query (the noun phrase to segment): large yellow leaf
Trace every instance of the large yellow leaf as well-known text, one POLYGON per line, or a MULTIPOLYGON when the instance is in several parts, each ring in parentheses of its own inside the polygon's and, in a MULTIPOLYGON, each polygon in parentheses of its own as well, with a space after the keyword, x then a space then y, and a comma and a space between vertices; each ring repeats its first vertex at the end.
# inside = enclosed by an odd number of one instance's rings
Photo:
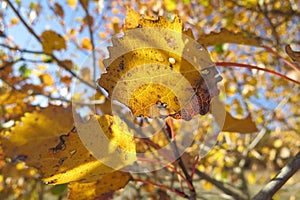
POLYGON ((75 182, 71 183, 68 185, 69 191, 68 198, 72 200, 93 200, 100 197, 102 195, 111 191, 114 191, 122 188, 128 183, 131 178, 131 175, 126 172, 116 171, 101 177, 101 178, 94 182, 87 183, 75 182))
POLYGON ((40 37, 42 37, 41 38, 43 49, 45 52, 50 54, 55 50, 59 50, 66 49, 66 43, 64 38, 60 35, 54 31, 52 30, 47 30, 43 32, 40 37))
MULTIPOLYGON (((75 181, 96 181, 101 176, 116 170, 115 168, 108 167, 95 158, 86 148, 82 143, 76 131, 70 131, 73 126, 73 120, 72 113, 70 108, 67 109, 60 107, 51 106, 47 108, 33 113, 26 113, 20 122, 18 122, 11 132, 6 134, 8 138, 3 141, 3 148, 6 155, 14 160, 23 160, 30 166, 36 167, 40 172, 45 182, 53 184, 60 184, 75 181)), ((109 135, 113 143, 121 142, 123 146, 118 148, 130 148, 131 153, 135 151, 135 145, 130 137, 130 134, 126 134, 121 130, 116 128, 117 124, 113 118, 109 116, 96 118, 100 124, 104 132, 109 135), (130 138, 130 141, 125 139, 130 138)), ((110 159, 114 159, 117 157, 111 157, 108 153, 105 158, 110 159)), ((98 146, 99 150, 102 150, 103 146, 98 146)), ((85 126, 89 126, 88 122, 85 126)), ((111 145, 114 147, 117 145, 111 145)))
POLYGON ((226 112, 226 115, 224 125, 222 131, 232 132, 245 133, 253 133, 258 131, 258 130, 255 123, 252 121, 250 113, 246 118, 242 119, 239 119, 235 118, 228 112, 226 112))
POLYGON ((183 31, 181 20, 177 17, 171 22, 162 17, 155 19, 148 17, 143 17, 132 10, 129 10, 125 23, 125 32, 123 37, 119 38, 116 37, 112 39, 113 47, 109 48, 110 57, 103 61, 107 71, 98 81, 99 85, 106 89, 113 100, 117 100, 126 105, 130 108, 135 116, 143 115, 152 117, 157 116, 160 111, 159 104, 161 104, 175 116, 184 113, 185 117, 181 118, 189 119, 199 113, 204 114, 208 112, 209 105, 211 98, 216 94, 210 94, 205 84, 211 89, 216 92, 216 81, 213 77, 218 73, 208 53, 204 48, 194 40, 190 31, 183 31), (210 72, 209 79, 204 81, 202 71, 210 72))
POLYGON ((249 36, 244 35, 243 33, 239 32, 236 33, 228 30, 229 29, 223 28, 219 31, 221 32, 212 32, 208 34, 203 34, 199 36, 198 42, 201 44, 205 46, 213 46, 218 44, 229 43, 241 44, 245 45, 256 46, 261 46, 261 42, 257 39, 249 36))

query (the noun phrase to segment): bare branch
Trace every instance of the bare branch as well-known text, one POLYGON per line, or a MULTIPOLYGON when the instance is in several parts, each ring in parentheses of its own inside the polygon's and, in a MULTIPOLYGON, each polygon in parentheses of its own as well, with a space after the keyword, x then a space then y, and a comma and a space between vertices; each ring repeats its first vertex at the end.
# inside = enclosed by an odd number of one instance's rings
POLYGON ((93 78, 95 82, 97 78, 96 71, 96 62, 95 49, 94 36, 93 38, 92 22, 91 17, 89 13, 88 6, 88 2, 86 6, 84 4, 82 0, 80 0, 80 2, 85 12, 87 20, 88 25, 89 35, 91 41, 92 49, 92 57, 93 73, 93 78))
POLYGON ((273 195, 287 182, 290 177, 291 177, 299 170, 300 166, 300 151, 299 151, 296 156, 292 159, 292 161, 288 163, 285 167, 281 169, 279 173, 262 188, 253 198, 253 200, 271 200, 273 195))
POLYGON ((32 35, 41 43, 42 43, 42 42, 39 36, 34 32, 32 28, 28 25, 20 14, 9 0, 7 0, 8 5, 11 7, 14 12, 22 22, 23 24, 32 35))
POLYGON ((219 181, 212 178, 208 175, 202 172, 197 169, 196 168, 195 173, 198 175, 203 179, 211 183, 215 186, 221 190, 226 194, 232 196, 234 199, 239 200, 243 200, 248 198, 242 194, 244 193, 234 191, 234 188, 229 186, 229 185, 219 181))

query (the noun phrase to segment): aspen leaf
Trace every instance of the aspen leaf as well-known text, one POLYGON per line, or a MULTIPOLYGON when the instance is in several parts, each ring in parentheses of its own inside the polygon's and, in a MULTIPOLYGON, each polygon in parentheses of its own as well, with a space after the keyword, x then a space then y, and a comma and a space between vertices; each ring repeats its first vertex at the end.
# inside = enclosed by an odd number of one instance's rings
POLYGON ((228 112, 226 112, 226 115, 223 129, 221 130, 224 131, 230 132, 247 133, 253 133, 258 131, 258 130, 254 122, 252 121, 250 113, 245 119, 239 119, 235 118, 228 112))
POLYGON ((40 79, 43 85, 44 84, 46 86, 52 86, 54 83, 54 81, 51 75, 47 74, 43 74, 39 76, 40 79))
POLYGON ((183 31, 182 22, 177 15, 172 22, 162 17, 155 19, 148 17, 143 17, 130 9, 125 20, 125 34, 121 39, 115 38, 112 39, 113 47, 108 47, 110 57, 103 61, 107 71, 98 81, 98 84, 108 92, 112 99, 117 100, 126 105, 130 108, 135 116, 143 115, 153 117, 158 115, 159 111, 157 104, 161 103, 174 114, 185 115, 183 118, 188 120, 199 113, 204 114, 208 112, 210 100, 218 91, 216 84, 219 81, 214 78, 218 73, 214 66, 207 51, 201 45, 194 41, 190 31, 183 31), (209 68, 210 74, 208 78, 212 80, 204 80, 199 71, 209 68), (212 90, 213 95, 208 91, 208 87, 212 90), (206 82, 209 86, 205 87, 206 82))
MULTIPOLYGON (((43 180, 50 184, 58 184, 67 183, 73 181, 81 181, 88 182, 95 181, 104 175, 115 171, 117 169, 106 166, 98 160, 88 151, 75 131, 70 131, 73 126, 73 121, 71 109, 53 106, 31 113, 26 113, 24 117, 12 128, 11 132, 6 133, 7 138, 3 142, 3 148, 5 155, 13 160, 20 160, 25 161, 27 165, 37 168, 41 173, 43 180)), ((123 127, 119 128, 116 122, 114 125, 115 120, 110 116, 92 118, 100 123, 104 131, 115 145, 108 147, 116 152, 116 148, 123 148, 129 150, 135 157, 135 145, 132 141, 132 137, 127 134, 124 134, 123 127), (112 133, 108 131, 113 131, 112 133)), ((128 162, 132 162, 136 158, 128 155, 128 162)), ((116 156, 110 158, 110 154, 106 154, 108 159, 116 159, 116 156)), ((120 167, 124 166, 124 162, 120 161, 120 167)), ((85 125, 90 127, 89 122, 85 125)))
POLYGON ((67 0, 67 4, 72 8, 74 9, 75 8, 77 4, 77 0, 67 0))
POLYGON ((292 59, 292 60, 297 62, 300 63, 300 51, 293 51, 290 45, 286 45, 285 49, 287 53, 292 59))
POLYGON ((174 11, 176 8, 177 4, 175 0, 164 0, 164 4, 166 8, 167 11, 174 11))
POLYGON ((63 65, 65 65, 66 68, 70 70, 74 69, 73 68, 73 64, 72 60, 70 60, 66 59, 66 60, 61 61, 63 65))
POLYGON ((248 175, 248 182, 251 184, 255 184, 256 182, 256 173, 252 172, 251 171, 248 175))
POLYGON ((19 160, 26 161, 27 164, 41 170, 45 170, 45 175, 55 172, 55 169, 50 169, 50 165, 56 165, 58 164, 51 161, 54 161, 53 156, 49 150, 51 147, 56 146, 59 140, 59 136, 64 133, 66 133, 71 130, 73 126, 72 113, 70 108, 65 109, 65 108, 53 106, 49 106, 47 109, 37 110, 32 113, 25 113, 24 117, 21 118, 21 121, 17 122, 10 132, 6 132, 6 137, 3 141, 3 148, 5 155, 13 160, 19 160))
POLYGON ((83 38, 81 43, 81 47, 88 50, 92 50, 92 46, 91 41, 87 38, 83 38))
POLYGON ((211 190, 213 186, 212 183, 211 183, 207 181, 203 181, 203 186, 205 190, 210 191, 211 190))
POLYGON ((116 171, 105 175, 96 181, 94 182, 85 183, 77 182, 73 182, 68 185, 69 191, 68 198, 71 200, 93 200, 102 195, 106 193, 120 189, 124 187, 128 183, 131 178, 131 176, 129 173, 120 171, 116 171))
POLYGON ((260 43, 258 39, 248 36, 245 36, 243 33, 239 32, 236 33, 228 30, 229 29, 223 28, 218 32, 212 32, 208 34, 203 34, 199 36, 198 42, 203 45, 206 46, 212 46, 225 43, 231 43, 247 45, 254 46, 261 46, 261 41, 260 43))
POLYGON ((42 33, 40 37, 42 37, 41 38, 43 49, 45 52, 50 54, 55 50, 59 50, 66 49, 66 43, 64 38, 59 34, 54 31, 50 30, 47 30, 42 33))
POLYGON ((13 17, 11 20, 11 24, 14 25, 16 25, 19 21, 19 20, 17 17, 13 17))
POLYGON ((59 3, 56 3, 54 4, 55 8, 54 9, 56 14, 62 18, 64 18, 64 11, 62 7, 59 3))

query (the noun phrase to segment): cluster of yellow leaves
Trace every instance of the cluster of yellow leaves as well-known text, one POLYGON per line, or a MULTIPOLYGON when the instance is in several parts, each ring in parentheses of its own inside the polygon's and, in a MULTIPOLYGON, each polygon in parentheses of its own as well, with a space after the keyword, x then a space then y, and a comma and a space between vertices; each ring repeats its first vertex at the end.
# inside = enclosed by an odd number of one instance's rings
POLYGON ((35 109, 34 108, 34 107, 29 104, 26 100, 27 96, 28 96, 27 92, 23 92, 4 87, 0 87, 0 92, 1 112, 0 110, 1 115, 0 119, 5 121, 17 119, 22 116, 24 112, 29 112, 35 109))

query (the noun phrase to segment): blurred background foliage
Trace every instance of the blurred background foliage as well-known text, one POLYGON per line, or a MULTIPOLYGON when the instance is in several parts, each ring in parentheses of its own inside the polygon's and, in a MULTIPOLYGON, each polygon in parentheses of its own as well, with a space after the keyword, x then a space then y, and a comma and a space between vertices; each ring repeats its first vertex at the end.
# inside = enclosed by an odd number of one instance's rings
MULTIPOLYGON (((47 107, 50 103, 57 105, 68 105, 71 101, 72 82, 78 78, 87 82, 91 81, 89 76, 78 77, 76 74, 81 70, 81 75, 86 68, 81 68, 84 59, 94 50, 97 54, 97 66, 103 71, 102 59, 105 53, 99 46, 121 31, 127 8, 133 8, 142 14, 157 16, 161 15, 171 19, 177 14, 183 21, 185 27, 191 29, 196 37, 213 32, 219 32, 223 27, 232 32, 240 32, 246 37, 253 37, 260 41, 261 47, 229 43, 223 43, 207 47, 222 74, 226 97, 222 97, 226 104, 226 110, 237 118, 244 118, 250 114, 259 131, 253 134, 244 134, 223 132, 219 135, 217 144, 207 156, 199 160, 194 182, 202 199, 231 199, 224 191, 216 189, 214 181, 219 181, 232 187, 246 198, 250 198, 292 158, 298 153, 300 145, 300 134, 299 85, 278 76, 260 70, 224 66, 221 62, 242 63, 273 70, 295 80, 300 80, 299 64, 291 59, 285 51, 285 46, 290 44, 293 50, 300 50, 300 2, 296 0, 204 0, 112 1, 97 0, 89 1, 66 0, 62 1, 47 1, 1 0, 0 33, 0 130, 6 130, 15 124, 25 112, 31 112, 35 106, 47 107), (199 171, 211 177, 213 181, 199 173, 199 171), (10 4, 14 6, 18 15, 13 10, 10 4), (89 21, 86 15, 90 15, 89 21), (29 27, 24 26, 25 22, 29 27)), ((65 199, 67 194, 67 185, 48 186, 42 183, 36 170, 28 167, 22 163, 9 163, 2 155, 0 165, 0 199, 65 199)), ((142 183, 130 182, 125 189, 116 192, 114 198, 142 199, 173 199, 173 194, 167 193, 161 188, 142 183)), ((138 175, 147 180, 152 180, 175 188, 182 187, 175 174, 166 168, 151 174, 138 175)), ((290 179, 273 199, 300 199, 299 173, 290 179)), ((193 146, 182 157, 187 167, 192 169, 195 157, 193 146)))

